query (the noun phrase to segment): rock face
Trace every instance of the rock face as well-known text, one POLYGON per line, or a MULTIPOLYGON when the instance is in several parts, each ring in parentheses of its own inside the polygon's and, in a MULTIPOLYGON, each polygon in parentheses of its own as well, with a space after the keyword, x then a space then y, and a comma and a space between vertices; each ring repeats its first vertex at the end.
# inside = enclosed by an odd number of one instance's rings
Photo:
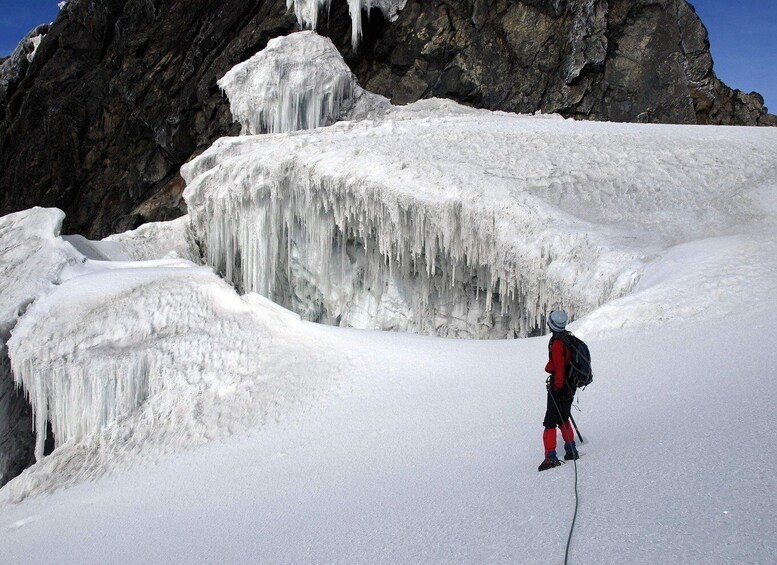
MULTIPOLYGON (((300 29, 285 0, 245 2, 241 0, 71 0, 50 27, 32 62, 0 91, 0 215, 35 205, 58 206, 67 212, 65 230, 95 237, 183 214, 181 165, 221 136, 238 132, 216 81, 233 66, 263 49, 271 38, 300 29)), ((362 43, 354 53, 348 2, 334 0, 328 17, 319 18, 319 32, 331 37, 363 86, 400 104, 431 96, 447 97, 474 106, 520 112, 556 112, 581 119, 714 124, 777 125, 777 118, 766 113, 761 96, 729 89, 714 76, 706 29, 686 0, 451 0, 435 2, 408 0, 395 22, 388 22, 377 8, 364 18, 362 43)))
POLYGON ((35 461, 34 454, 35 436, 32 425, 31 407, 27 402, 22 391, 16 388, 10 373, 10 364, 6 354, 4 342, 0 341, 0 487, 18 475, 35 461))

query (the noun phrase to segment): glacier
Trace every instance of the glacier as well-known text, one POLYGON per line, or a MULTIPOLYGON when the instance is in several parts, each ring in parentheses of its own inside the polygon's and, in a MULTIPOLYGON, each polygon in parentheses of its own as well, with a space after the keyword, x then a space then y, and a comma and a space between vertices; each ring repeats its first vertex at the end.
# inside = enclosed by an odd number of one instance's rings
POLYGON ((221 82, 245 135, 222 139, 182 169, 194 235, 210 263, 242 292, 258 292, 312 321, 362 328, 410 331, 448 337, 504 338, 541 333, 548 310, 564 307, 575 319, 633 291, 647 264, 676 245, 734 229, 749 213, 755 193, 775 175, 775 136, 767 130, 712 130, 700 127, 580 123, 554 116, 523 116, 469 109, 448 101, 431 100, 400 107, 374 100, 363 105, 374 110, 355 118, 343 110, 352 94, 365 97, 330 41, 308 32, 274 40, 267 50, 232 70, 221 82), (270 129, 286 135, 250 135, 270 129), (675 211, 697 218, 691 224, 675 211))
POLYGON ((350 352, 348 335, 307 321, 364 329, 385 329, 461 338, 502 338, 540 334, 549 308, 567 308, 582 336, 603 339, 618 333, 740 311, 744 301, 777 293, 775 237, 777 134, 769 129, 638 125, 577 122, 550 115, 524 116, 470 109, 448 101, 429 100, 397 108, 364 92, 319 123, 276 111, 282 97, 253 97, 267 79, 278 92, 293 92, 283 76, 320 76, 326 87, 290 109, 306 115, 341 84, 358 93, 349 71, 332 58, 319 58, 326 72, 270 73, 267 68, 293 68, 294 45, 313 45, 312 52, 331 54, 331 45, 306 31, 276 43, 266 55, 239 69, 225 87, 246 135, 222 139, 183 168, 189 216, 93 242, 76 235, 60 236, 61 211, 36 209, 1 218, 3 341, 12 375, 6 374, 1 386, 22 386, 34 413, 37 464, 1 490, 0 506, 236 434, 242 435, 311 405, 331 388, 347 387, 347 378, 370 354, 350 352), (263 134, 267 115, 284 115, 285 131, 263 134), (57 449, 42 458, 49 422, 57 449))

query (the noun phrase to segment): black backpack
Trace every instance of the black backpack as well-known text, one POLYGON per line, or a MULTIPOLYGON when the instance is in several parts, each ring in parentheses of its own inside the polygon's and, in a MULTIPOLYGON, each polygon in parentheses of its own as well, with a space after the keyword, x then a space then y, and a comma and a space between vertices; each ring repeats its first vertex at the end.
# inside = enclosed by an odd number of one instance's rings
POLYGON ((593 379, 591 364, 591 357, 588 346, 581 340, 567 331, 561 333, 559 338, 570 350, 571 354, 571 358, 567 373, 567 382, 572 389, 583 388, 592 383, 593 379))

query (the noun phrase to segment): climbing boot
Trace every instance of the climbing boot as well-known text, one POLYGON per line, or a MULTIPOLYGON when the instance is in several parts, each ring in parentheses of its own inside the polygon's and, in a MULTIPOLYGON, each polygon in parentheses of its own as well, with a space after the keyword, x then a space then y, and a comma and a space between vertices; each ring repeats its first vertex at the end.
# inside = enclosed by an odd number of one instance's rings
POLYGON ((561 466, 562 462, 558 460, 557 456, 555 451, 550 451, 547 455, 545 459, 538 468, 539 472, 556 467, 561 466))
POLYGON ((565 446, 565 451, 564 460, 566 461, 579 459, 579 454, 576 448, 575 442, 573 441, 571 442, 566 442, 564 448, 565 446))

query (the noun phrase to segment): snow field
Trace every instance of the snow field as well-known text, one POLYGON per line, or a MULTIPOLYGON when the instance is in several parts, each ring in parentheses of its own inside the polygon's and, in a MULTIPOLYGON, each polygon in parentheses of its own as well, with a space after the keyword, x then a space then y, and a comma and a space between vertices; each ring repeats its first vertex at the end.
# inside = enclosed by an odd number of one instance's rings
MULTIPOLYGON (((11 563, 39 563, 51 549, 42 539, 55 539, 58 562, 289 563, 516 563, 561 562, 574 503, 572 465, 539 474, 547 339, 477 342, 322 327, 331 337, 331 349, 347 349, 354 359, 345 379, 311 411, 237 440, 213 443, 196 451, 15 506, 0 511, 0 523, 11 563)), ((590 339, 597 379, 581 396, 576 419, 586 439, 579 464, 581 507, 571 552, 573 563, 769 563, 777 556, 777 519, 772 502, 776 479, 769 464, 776 452, 759 419, 775 402, 775 387, 764 384, 764 373, 777 359, 762 343, 775 337, 771 320, 777 312, 773 302, 763 311, 765 321, 754 321, 750 313, 680 320, 642 332, 590 339)))

